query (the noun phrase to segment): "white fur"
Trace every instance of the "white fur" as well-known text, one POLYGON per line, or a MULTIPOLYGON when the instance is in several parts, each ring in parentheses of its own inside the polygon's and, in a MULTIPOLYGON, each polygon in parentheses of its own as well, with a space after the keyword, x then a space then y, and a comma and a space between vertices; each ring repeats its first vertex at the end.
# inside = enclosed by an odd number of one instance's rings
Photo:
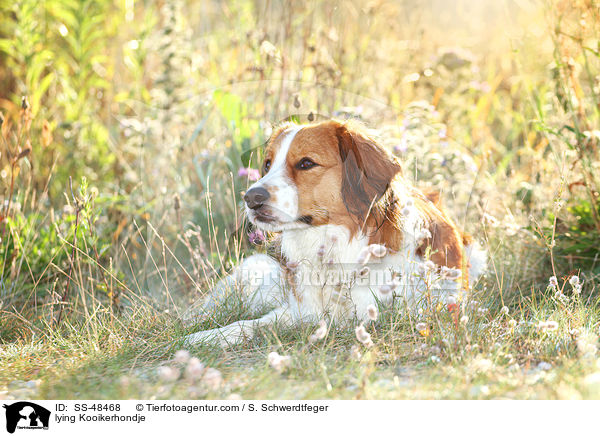
MULTIPOLYGON (((416 251, 424 234, 424 219, 407 192, 397 192, 402 213, 403 242, 400 250, 380 258, 372 255, 366 263, 360 259, 368 247, 369 236, 361 233, 351 238, 347 227, 335 225, 312 226, 298 222, 298 192, 287 173, 286 158, 294 138, 302 126, 286 129, 284 139, 267 175, 250 187, 278 188, 276 201, 268 206, 278 221, 268 224, 255 221, 254 211, 245 207, 250 220, 263 230, 280 232, 282 254, 295 273, 292 287, 284 282, 282 265, 266 255, 252 255, 217 285, 207 298, 201 310, 204 314, 212 312, 235 288, 253 309, 270 306, 275 308, 258 319, 238 321, 226 326, 196 333, 186 337, 186 343, 213 342, 223 346, 237 344, 245 338, 251 338, 256 328, 267 326, 276 322, 289 326, 300 321, 315 323, 326 316, 340 322, 367 321, 367 306, 378 303, 389 304, 394 296, 405 299, 411 307, 417 307, 425 295, 442 296, 459 292, 461 280, 442 280, 437 273, 427 268, 423 259, 416 255, 416 251), (382 287, 394 284, 394 291, 382 292, 382 287)), ((473 283, 485 269, 486 253, 476 244, 466 248, 470 265, 469 280, 473 283)))
MULTIPOLYGON (((222 290, 236 288, 241 290, 243 298, 256 309, 268 305, 276 308, 258 319, 239 321, 226 326, 189 335, 186 339, 186 343, 211 342, 224 346, 236 344, 253 336, 255 329, 275 323, 288 326, 300 321, 314 323, 326 316, 340 322, 367 321, 367 307, 372 304, 389 304, 394 296, 405 299, 413 307, 419 306, 426 292, 435 297, 453 294, 460 290, 460 281, 443 281, 436 273, 425 269, 423 259, 415 255, 421 224, 413 228, 405 227, 402 251, 379 258, 371 257, 365 266, 358 262, 362 250, 368 246, 368 236, 359 235, 351 239, 345 226, 326 225, 284 231, 281 235, 282 253, 290 264, 297 264, 295 293, 284 284, 281 266, 270 257, 260 254, 251 256, 247 259, 217 286, 206 301, 204 311, 210 311, 226 297, 227 293, 222 290), (382 286, 393 283, 393 272, 400 273, 400 278, 394 291, 386 294, 380 292, 382 286), (359 277, 358 272, 366 266, 371 270, 365 277, 359 277)), ((484 269, 485 252, 473 245, 467 248, 471 261, 470 281, 474 281, 484 269)), ((407 221, 423 222, 419 216, 406 216, 407 221)), ((417 209, 413 209, 411 213, 418 214, 417 209)))
POLYGON ((470 263, 469 274, 469 280, 474 281, 485 272, 487 264, 487 252, 476 241, 471 245, 466 247, 466 252, 469 265, 470 263))
MULTIPOLYGON (((293 183, 287 172, 287 156, 291 145, 297 133, 302 129, 301 125, 289 128, 282 133, 284 135, 281 145, 272 162, 270 170, 266 175, 251 186, 248 190, 258 187, 264 188, 270 192, 274 189, 276 196, 276 202, 269 202, 270 210, 278 222, 270 223, 260 223, 260 226, 267 231, 280 231, 284 229, 300 228, 308 226, 306 224, 297 222, 298 214, 298 192, 297 188, 293 183)), ((255 219, 255 212, 246 206, 246 212, 250 220, 256 224, 255 219)))

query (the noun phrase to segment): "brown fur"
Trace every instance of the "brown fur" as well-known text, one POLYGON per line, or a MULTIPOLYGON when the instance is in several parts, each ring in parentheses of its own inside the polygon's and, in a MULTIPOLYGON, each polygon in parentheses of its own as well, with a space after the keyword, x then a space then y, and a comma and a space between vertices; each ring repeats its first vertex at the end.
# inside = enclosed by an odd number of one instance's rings
MULTIPOLYGON (((299 215, 312 217, 312 225, 334 224, 346 226, 352 235, 362 232, 369 236, 370 243, 384 244, 392 251, 400 250, 402 242, 401 213, 395 192, 410 192, 415 205, 426 219, 426 224, 432 236, 424 241, 416 250, 416 255, 425 256, 429 248, 431 261, 441 266, 462 268, 464 245, 471 243, 471 236, 461 233, 442 207, 439 193, 435 191, 423 192, 412 186, 403 178, 400 164, 358 125, 346 122, 328 121, 304 127, 297 133, 287 156, 288 173, 298 189, 299 215), (297 170, 296 165, 306 156, 319 165, 307 171, 297 170)), ((268 159, 273 159, 281 143, 280 134, 291 125, 285 124, 274 133, 265 154, 268 159)))

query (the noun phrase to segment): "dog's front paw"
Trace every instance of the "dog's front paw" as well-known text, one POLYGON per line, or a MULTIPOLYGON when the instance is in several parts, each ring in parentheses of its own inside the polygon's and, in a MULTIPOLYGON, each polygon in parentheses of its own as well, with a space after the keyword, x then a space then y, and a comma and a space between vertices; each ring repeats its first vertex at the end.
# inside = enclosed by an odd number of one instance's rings
POLYGON ((219 329, 212 329, 198 332, 186 336, 183 343, 187 346, 201 344, 217 345, 221 345, 222 339, 222 335, 219 331, 219 329))

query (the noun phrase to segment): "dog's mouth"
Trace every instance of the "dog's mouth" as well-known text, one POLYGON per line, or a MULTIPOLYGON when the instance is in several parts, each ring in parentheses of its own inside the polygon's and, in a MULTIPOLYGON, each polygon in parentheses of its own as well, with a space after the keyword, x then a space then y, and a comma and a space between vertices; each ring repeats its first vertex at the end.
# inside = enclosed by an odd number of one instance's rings
POLYGON ((269 224, 277 222, 279 220, 271 213, 270 213, 262 208, 254 211, 254 219, 262 223, 266 223, 269 224))
POLYGON ((266 231, 277 232, 292 229, 304 228, 311 225, 312 217, 306 216, 302 216, 298 218, 289 216, 282 211, 271 207, 271 206, 265 205, 261 207, 253 210, 246 208, 249 219, 255 225, 262 230, 266 231))

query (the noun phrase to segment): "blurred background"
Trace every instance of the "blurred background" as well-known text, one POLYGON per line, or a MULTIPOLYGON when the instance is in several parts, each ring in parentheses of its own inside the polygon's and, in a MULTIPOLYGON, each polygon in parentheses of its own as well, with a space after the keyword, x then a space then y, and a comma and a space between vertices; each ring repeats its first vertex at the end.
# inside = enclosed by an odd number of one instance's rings
POLYGON ((162 313, 178 314, 182 303, 196 299, 247 252, 264 250, 264 236, 247 226, 240 211, 240 193, 255 179, 262 148, 274 125, 286 119, 307 122, 329 117, 361 119, 404 163, 405 173, 419 185, 439 189, 456 220, 488 248, 495 275, 480 287, 500 304, 527 294, 558 272, 583 274, 586 293, 592 293, 600 270, 598 181, 600 125, 600 15, 596 1, 474 1, 415 0, 274 2, 270 1, 0 0, 0 96, 1 130, 0 289, 2 338, 9 341, 64 322, 118 314, 141 301, 162 313))

